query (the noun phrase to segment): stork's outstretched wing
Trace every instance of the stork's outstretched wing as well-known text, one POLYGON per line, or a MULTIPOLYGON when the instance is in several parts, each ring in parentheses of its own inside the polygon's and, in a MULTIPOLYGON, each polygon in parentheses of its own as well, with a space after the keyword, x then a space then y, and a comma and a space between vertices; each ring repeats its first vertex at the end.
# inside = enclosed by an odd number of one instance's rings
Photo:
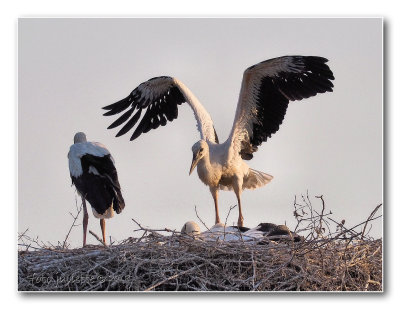
POLYGON ((273 133, 277 132, 284 118, 289 101, 301 100, 315 95, 319 93, 332 92, 334 76, 327 64, 328 59, 312 56, 285 56, 268 60, 252 66, 244 72, 239 100, 231 133, 227 141, 233 148, 234 152, 238 151, 243 159, 250 160, 260 144, 268 139, 273 133))
POLYGON ((128 110, 107 128, 111 129, 125 123, 116 136, 120 136, 126 133, 130 130, 139 122, 131 136, 130 140, 134 140, 142 134, 167 124, 167 121, 172 121, 178 117, 178 106, 185 102, 189 104, 193 111, 197 122, 197 126, 202 139, 208 140, 218 144, 218 138, 213 125, 211 117, 198 100, 184 84, 175 78, 164 76, 153 78, 141 84, 136 88, 125 98, 113 104, 103 107, 103 109, 110 110, 104 114, 105 116, 114 115, 126 110, 128 110), (143 109, 145 112, 139 123, 143 109))

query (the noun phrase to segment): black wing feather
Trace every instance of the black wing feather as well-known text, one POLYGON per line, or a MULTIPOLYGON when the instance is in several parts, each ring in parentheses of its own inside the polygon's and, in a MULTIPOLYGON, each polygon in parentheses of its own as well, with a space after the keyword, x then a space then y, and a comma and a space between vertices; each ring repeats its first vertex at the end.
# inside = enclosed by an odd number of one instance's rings
MULTIPOLYGON (((133 128, 139 119, 142 111, 142 109, 139 109, 137 113, 127 122, 117 134, 116 137, 118 137, 126 133, 132 128, 133 128)), ((115 121, 118 121, 124 116, 122 116, 115 121)), ((131 111, 134 111, 134 108, 132 108, 131 111)), ((110 130, 110 127, 109 128, 110 130)))
POLYGON ((131 95, 117 102, 107 106, 106 106, 102 108, 110 111, 106 113, 103 115, 107 116, 112 115, 119 113, 127 108, 131 105, 133 101, 133 97, 131 95))
POLYGON ((147 133, 151 130, 167 124, 167 120, 172 121, 178 117, 178 106, 186 101, 185 97, 177 87, 171 83, 167 88, 158 89, 155 91, 150 90, 148 86, 150 82, 157 79, 161 82, 172 78, 167 76, 163 76, 153 78, 140 85, 131 92, 129 96, 113 104, 104 107, 102 108, 109 111, 103 114, 106 116, 115 115, 129 108, 130 109, 121 116, 108 127, 109 130, 127 122, 117 134, 116 137, 123 135, 132 129, 139 120, 142 110, 147 110, 139 123, 131 137, 130 140, 134 140, 143 133, 147 133), (131 117, 135 110, 138 111, 131 117))
POLYGON ((125 203, 122 194, 117 172, 110 155, 100 157, 88 154, 81 157, 82 168, 83 172, 81 176, 77 177, 72 177, 73 182, 78 190, 98 213, 103 214, 110 206, 112 202, 113 208, 118 214, 125 208, 125 203), (88 172, 91 165, 98 171, 99 175, 88 172))
POLYGON ((120 125, 130 118, 130 117, 134 111, 134 109, 130 109, 126 112, 120 117, 109 126, 108 129, 111 129, 116 127, 120 125))
MULTIPOLYGON (((266 73, 262 79, 256 95, 256 100, 257 110, 252 116, 253 121, 252 126, 253 130, 249 140, 243 140, 240 152, 242 158, 248 160, 253 157, 252 153, 256 151, 258 146, 277 132, 284 119, 289 102, 290 101, 300 100, 314 96, 319 93, 332 92, 334 76, 326 62, 329 61, 325 58, 313 56, 287 56, 276 58, 262 62, 267 65, 267 62, 288 61, 289 63, 286 69, 277 70, 274 74, 270 74, 266 73)), ((245 73, 257 68, 257 64, 248 68, 245 73)))

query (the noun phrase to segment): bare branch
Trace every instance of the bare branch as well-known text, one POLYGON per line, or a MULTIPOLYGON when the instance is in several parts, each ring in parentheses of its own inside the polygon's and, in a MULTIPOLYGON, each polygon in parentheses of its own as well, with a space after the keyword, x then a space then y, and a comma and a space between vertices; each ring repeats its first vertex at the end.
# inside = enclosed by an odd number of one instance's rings
POLYGON ((104 247, 108 248, 107 244, 104 243, 102 239, 93 232, 94 231, 89 230, 89 233, 95 237, 97 241, 98 240, 104 247))

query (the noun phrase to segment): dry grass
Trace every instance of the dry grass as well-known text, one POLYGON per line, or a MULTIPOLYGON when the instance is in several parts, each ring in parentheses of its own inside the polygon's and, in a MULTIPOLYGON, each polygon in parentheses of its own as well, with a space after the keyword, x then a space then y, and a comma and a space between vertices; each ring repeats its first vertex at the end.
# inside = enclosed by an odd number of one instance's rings
POLYGON ((325 204, 322 196, 316 198, 321 200, 322 210, 316 212, 307 196, 302 196, 301 203, 294 202, 294 213, 298 223, 294 231, 305 236, 303 242, 294 242, 289 239, 280 241, 266 240, 262 242, 221 242, 205 241, 165 229, 162 234, 158 231, 144 228, 138 223, 138 230, 144 231, 140 238, 130 238, 108 247, 102 244, 78 249, 68 249, 65 241, 58 246, 48 247, 23 233, 18 236, 21 247, 18 253, 18 287, 20 291, 227 291, 382 291, 382 241, 368 238, 368 229, 372 221, 382 216, 376 215, 381 205, 377 206, 368 218, 354 228, 346 228, 344 222, 339 223, 331 218, 331 213, 326 214, 325 204))

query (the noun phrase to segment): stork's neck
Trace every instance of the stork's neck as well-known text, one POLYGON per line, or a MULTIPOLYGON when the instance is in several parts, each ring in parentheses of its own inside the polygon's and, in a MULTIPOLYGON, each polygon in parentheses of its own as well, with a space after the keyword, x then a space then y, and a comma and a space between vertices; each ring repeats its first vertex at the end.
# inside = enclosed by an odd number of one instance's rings
POLYGON ((197 166, 197 170, 199 178, 206 184, 209 185, 212 177, 212 165, 210 164, 210 160, 208 152, 199 162, 197 166))

